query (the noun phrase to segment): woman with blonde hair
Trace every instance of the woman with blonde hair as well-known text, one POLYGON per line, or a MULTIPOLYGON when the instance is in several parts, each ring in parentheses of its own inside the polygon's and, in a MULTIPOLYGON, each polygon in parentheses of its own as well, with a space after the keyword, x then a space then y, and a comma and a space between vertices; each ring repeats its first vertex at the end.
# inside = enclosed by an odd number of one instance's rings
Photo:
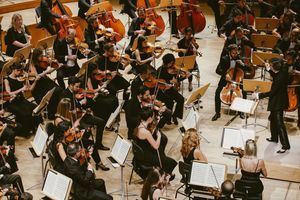
POLYGON ((23 23, 23 19, 21 15, 19 14, 14 14, 12 17, 11 26, 8 30, 5 37, 5 43, 7 46, 6 55, 11 57, 14 55, 15 51, 28 45, 29 44, 30 44, 31 37, 27 29, 23 23))
POLYGON ((198 160, 200 161, 207 162, 207 159, 200 149, 200 138, 196 129, 192 128, 191 128, 186 131, 184 136, 182 140, 181 154, 182 154, 184 162, 188 164, 189 164, 194 160, 198 160))

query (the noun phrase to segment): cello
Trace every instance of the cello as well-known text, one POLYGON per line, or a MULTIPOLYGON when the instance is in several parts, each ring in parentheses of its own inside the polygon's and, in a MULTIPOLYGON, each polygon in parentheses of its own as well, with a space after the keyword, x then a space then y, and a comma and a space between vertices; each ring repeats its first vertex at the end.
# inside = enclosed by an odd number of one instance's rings
POLYGON ((58 29, 58 38, 61 39, 66 37, 68 29, 71 28, 75 29, 76 31, 76 36, 80 41, 84 41, 84 36, 83 32, 80 27, 78 22, 76 20, 72 19, 71 20, 72 13, 69 7, 61 3, 60 0, 56 0, 52 9, 52 12, 57 14, 60 15, 64 15, 69 17, 66 19, 58 18, 54 18, 54 24, 56 28, 57 31, 58 29))
POLYGON ((144 7, 142 8, 146 8, 146 20, 144 20, 148 23, 153 22, 155 22, 157 28, 156 29, 154 32, 154 33, 156 36, 160 36, 164 31, 165 29, 165 24, 163 20, 162 16, 158 15, 155 10, 154 10, 157 5, 156 2, 156 0, 138 0, 137 3, 137 8, 144 7))
POLYGON ((200 5, 197 5, 198 0, 184 0, 181 6, 180 7, 180 14, 177 18, 177 24, 178 30, 182 33, 184 33, 184 31, 187 27, 191 27, 193 31, 194 34, 199 33, 204 30, 204 29, 206 25, 206 21, 205 17, 202 12, 202 11, 199 10, 200 5))
POLYGON ((299 87, 300 81, 300 75, 296 73, 291 73, 290 76, 291 83, 288 88, 287 90, 288 94, 288 99, 289 103, 288 108, 284 111, 288 112, 292 112, 295 111, 298 107, 298 100, 297 87, 299 87))

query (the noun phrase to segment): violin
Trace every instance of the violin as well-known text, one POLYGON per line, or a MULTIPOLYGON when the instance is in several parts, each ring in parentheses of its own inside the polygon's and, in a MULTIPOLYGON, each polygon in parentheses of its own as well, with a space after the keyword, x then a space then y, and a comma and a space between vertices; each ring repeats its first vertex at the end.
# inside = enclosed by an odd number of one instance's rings
POLYGON ((51 68, 58 69, 60 66, 57 60, 55 59, 50 59, 50 58, 46 56, 42 56, 39 60, 38 62, 40 67, 43 69, 47 69, 49 65, 51 68))
POLYGON ((8 92, 4 91, 5 92, 1 92, 0 95, 2 102, 2 103, 5 102, 9 101, 16 96, 12 95, 11 96, 8 92))
POLYGON ((177 75, 177 78, 183 78, 183 79, 187 78, 192 74, 189 71, 185 70, 180 67, 175 65, 176 66, 171 67, 167 69, 168 73, 173 75, 177 75))
POLYGON ((78 160, 81 166, 86 163, 87 163, 89 158, 90 158, 90 154, 89 151, 84 148, 81 148, 80 152, 80 156, 79 156, 78 160))
POLYGON ((284 111, 291 112, 295 111, 298 107, 298 95, 296 89, 300 84, 300 75, 296 73, 292 73, 288 76, 290 76, 291 83, 287 90, 288 91, 288 95, 289 105, 287 109, 284 111))
POLYGON ((115 50, 113 55, 109 57, 109 60, 112 62, 117 62, 121 61, 119 62, 124 61, 131 62, 132 58, 131 60, 130 55, 126 54, 121 55, 119 52, 116 51, 115 50))
POLYGON ((231 147, 231 149, 233 152, 238 154, 241 159, 244 155, 244 150, 240 149, 242 148, 236 147, 231 147))
POLYGON ((149 53, 160 53, 164 50, 163 47, 162 47, 159 45, 154 45, 148 42, 146 46, 144 48, 144 52, 149 53))
POLYGON ((83 100, 81 99, 87 98, 91 99, 94 98, 96 92, 94 90, 90 89, 85 90, 82 88, 80 88, 78 92, 75 94, 75 98, 78 100, 83 100))
POLYGON ((167 90, 173 87, 175 85, 173 84, 169 84, 163 79, 159 79, 155 78, 152 76, 150 76, 150 78, 148 80, 144 81, 144 85, 149 88, 157 88, 159 90, 167 90))
POLYGON ((80 130, 76 130, 73 128, 72 128, 68 129, 68 130, 64 132, 64 137, 66 142, 69 143, 80 140, 82 137, 84 133, 84 131, 80 130))
POLYGON ((113 75, 111 71, 108 70, 104 71, 104 72, 98 69, 94 72, 94 74, 93 75, 96 80, 99 81, 103 81, 101 82, 105 81, 114 79, 113 78, 113 75))

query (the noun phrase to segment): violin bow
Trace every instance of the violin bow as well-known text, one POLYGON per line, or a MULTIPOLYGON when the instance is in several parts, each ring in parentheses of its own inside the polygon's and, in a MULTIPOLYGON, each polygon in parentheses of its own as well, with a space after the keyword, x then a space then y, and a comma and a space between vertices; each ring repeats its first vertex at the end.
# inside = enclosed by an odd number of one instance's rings
MULTIPOLYGON (((126 41, 122 47, 122 50, 120 56, 120 60, 122 57, 122 55, 124 55, 125 48, 126 46, 126 41)), ((119 67, 121 63, 119 59, 117 67, 117 73, 118 71, 119 67)))

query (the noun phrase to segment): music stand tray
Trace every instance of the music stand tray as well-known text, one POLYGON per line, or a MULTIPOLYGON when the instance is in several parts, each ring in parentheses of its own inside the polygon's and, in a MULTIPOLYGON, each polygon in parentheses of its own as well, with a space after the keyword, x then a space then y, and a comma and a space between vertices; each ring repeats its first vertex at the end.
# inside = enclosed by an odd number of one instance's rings
POLYGON ((252 42, 254 43, 255 47, 264 49, 273 50, 275 46, 276 45, 279 38, 273 35, 264 35, 256 34, 252 34, 252 42))
POLYGON ((13 56, 14 57, 18 58, 19 60, 17 61, 22 61, 28 59, 31 52, 32 45, 30 45, 32 44, 28 45, 20 49, 16 50, 13 56))
POLYGON ((52 48, 54 44, 54 42, 57 37, 57 35, 53 35, 42 39, 37 42, 36 47, 36 48, 40 48, 44 50, 49 49, 47 48, 52 48))
POLYGON ((95 56, 91 58, 84 62, 81 67, 79 71, 76 76, 79 77, 81 77, 86 74, 86 71, 88 67, 89 63, 94 62, 95 62, 98 57, 99 56, 95 56))
POLYGON ((256 17, 255 20, 255 29, 262 31, 270 32, 271 31, 277 27, 279 23, 279 19, 270 18, 266 18, 256 17))
POLYGON ((8 75, 9 71, 11 66, 18 61, 18 58, 15 57, 9 60, 4 64, 2 69, 1 72, 1 77, 3 78, 8 75))
POLYGON ((175 65, 181 67, 181 69, 186 70, 186 71, 194 69, 194 67, 196 60, 196 55, 192 55, 190 56, 186 56, 175 58, 175 65))

